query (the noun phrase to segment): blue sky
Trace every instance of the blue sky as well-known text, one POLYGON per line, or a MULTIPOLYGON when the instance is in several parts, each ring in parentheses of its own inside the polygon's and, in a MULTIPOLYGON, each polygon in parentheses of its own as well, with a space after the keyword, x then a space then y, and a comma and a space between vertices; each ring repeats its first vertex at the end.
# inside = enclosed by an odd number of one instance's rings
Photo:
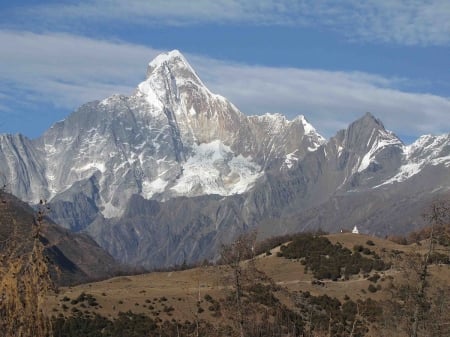
POLYGON ((32 138, 38 136, 53 123, 64 118, 84 102, 107 97, 114 93, 131 94, 138 83, 144 79, 147 63, 160 52, 179 48, 211 90, 228 98, 245 114, 261 114, 267 112, 280 112, 291 118, 301 113, 326 137, 330 137, 367 111, 371 112, 407 143, 424 134, 450 133, 450 2, 446 0, 409 1, 397 0, 336 1, 330 0, 246 0, 186 1, 178 0, 130 1, 108 0, 72 1, 0 1, 0 132, 22 133, 32 138))

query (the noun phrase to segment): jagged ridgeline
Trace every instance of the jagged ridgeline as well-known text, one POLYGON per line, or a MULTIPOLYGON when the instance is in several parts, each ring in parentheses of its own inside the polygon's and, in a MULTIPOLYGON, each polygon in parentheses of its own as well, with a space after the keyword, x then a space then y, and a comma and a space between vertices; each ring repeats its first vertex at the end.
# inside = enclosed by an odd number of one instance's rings
POLYGON ((28 202, 46 198, 50 203, 52 220, 75 232, 85 231, 120 262, 153 268, 217 258, 217 253, 222 243, 229 242, 240 233, 257 227, 261 237, 321 228, 331 232, 357 225, 363 233, 386 235, 405 233, 422 226, 421 214, 426 204, 449 192, 450 158, 450 135, 424 136, 407 146, 394 134, 386 129, 381 121, 368 113, 328 140, 324 139, 302 114, 290 121, 280 114, 248 116, 222 96, 212 93, 180 52, 172 51, 158 56, 148 65, 146 78, 130 96, 118 95, 83 105, 64 120, 56 123, 39 138, 32 140, 20 135, 0 135, 0 169, 13 194, 28 202))

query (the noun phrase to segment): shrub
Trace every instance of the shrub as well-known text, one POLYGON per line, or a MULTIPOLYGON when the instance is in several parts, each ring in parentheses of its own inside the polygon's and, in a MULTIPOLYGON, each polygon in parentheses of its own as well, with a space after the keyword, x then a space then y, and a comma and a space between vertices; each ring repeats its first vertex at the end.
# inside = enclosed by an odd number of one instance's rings
POLYGON ((214 302, 213 304, 208 307, 208 310, 215 312, 220 311, 220 304, 218 302, 214 302))
POLYGON ((375 283, 380 279, 380 275, 377 273, 375 273, 375 274, 368 278, 368 280, 374 283, 375 283))
POLYGON ((371 283, 368 287, 368 289, 371 293, 375 293, 378 289, 372 284, 371 283))
POLYGON ((371 255, 371 250, 366 247, 364 247, 362 251, 363 254, 367 255, 371 255))
POLYGON ((362 252, 362 251, 364 247, 361 245, 354 245, 353 250, 355 252, 362 252))

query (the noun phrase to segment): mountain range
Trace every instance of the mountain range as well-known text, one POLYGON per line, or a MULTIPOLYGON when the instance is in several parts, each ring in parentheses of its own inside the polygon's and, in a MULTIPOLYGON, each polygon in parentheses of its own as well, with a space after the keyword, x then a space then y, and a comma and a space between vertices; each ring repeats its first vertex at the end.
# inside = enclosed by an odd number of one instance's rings
POLYGON ((385 129, 383 123, 371 114, 367 113, 326 141, 302 115, 290 121, 280 114, 247 116, 225 98, 210 92, 181 53, 175 50, 158 56, 148 65, 146 78, 130 96, 118 95, 83 105, 64 120, 56 123, 40 137, 32 140, 22 135, 0 135, 0 178, 13 194, 30 203, 34 203, 43 198, 50 201, 52 219, 72 231, 87 233, 113 256, 124 263, 149 267, 159 267, 216 258, 221 245, 230 241, 241 232, 257 228, 261 237, 297 231, 321 229, 331 231, 358 226, 363 233, 380 235, 401 234, 423 225, 422 214, 426 206, 437 198, 448 197, 450 189, 450 134, 437 136, 427 135, 406 146, 395 134, 385 129))

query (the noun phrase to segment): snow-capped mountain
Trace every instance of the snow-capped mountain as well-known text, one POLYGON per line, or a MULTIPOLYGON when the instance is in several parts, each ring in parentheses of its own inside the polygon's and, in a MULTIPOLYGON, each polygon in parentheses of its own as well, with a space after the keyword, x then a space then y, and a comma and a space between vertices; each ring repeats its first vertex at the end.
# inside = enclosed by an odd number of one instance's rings
POLYGON ((383 183, 382 185, 398 182, 403 182, 420 173, 425 167, 443 165, 448 168, 450 167, 450 134, 439 136, 425 135, 421 137, 416 141, 410 145, 403 147, 403 154, 401 166, 399 168, 395 173, 395 175, 383 183))
POLYGON ((172 51, 155 58, 148 66, 146 80, 140 83, 132 96, 114 95, 101 101, 92 102, 84 105, 64 120, 55 124, 39 139, 31 141, 21 136, 2 136, 4 163, 4 180, 20 182, 11 184, 11 191, 30 203, 41 198, 71 201, 72 196, 80 193, 80 186, 95 179, 95 191, 88 191, 88 196, 105 218, 120 216, 131 194, 139 194, 148 199, 166 200, 178 196, 192 196, 208 194, 228 195, 247 191, 262 175, 265 167, 288 161, 298 160, 308 152, 316 149, 324 140, 302 116, 291 122, 279 114, 247 117, 223 97, 209 91, 179 51, 172 51), (18 178, 13 175, 23 172, 18 178))
MULTIPOLYGON (((131 96, 117 95, 85 104, 62 121, 56 123, 35 141, 19 135, 0 135, 0 180, 13 193, 32 204, 43 197, 51 201, 54 220, 75 231, 85 230, 113 255, 125 262, 154 266, 211 257, 220 243, 230 240, 240 231, 257 226, 267 235, 316 226, 333 231, 332 219, 344 220, 367 232, 382 232, 380 222, 373 221, 364 226, 359 223, 384 207, 390 207, 393 197, 401 201, 414 192, 418 201, 428 199, 422 196, 448 192, 450 185, 450 136, 424 136, 412 145, 405 145, 377 119, 368 113, 327 141, 301 115, 291 121, 280 114, 247 116, 225 98, 210 92, 180 52, 173 51, 160 55, 148 64, 146 77, 131 96), (365 201, 368 206, 372 196, 380 196, 372 207, 360 207, 350 212, 355 195, 359 197, 353 204, 365 201), (319 206, 326 210, 327 220, 316 215, 319 206)), ((413 216, 407 226, 413 227, 418 224, 413 216)))

